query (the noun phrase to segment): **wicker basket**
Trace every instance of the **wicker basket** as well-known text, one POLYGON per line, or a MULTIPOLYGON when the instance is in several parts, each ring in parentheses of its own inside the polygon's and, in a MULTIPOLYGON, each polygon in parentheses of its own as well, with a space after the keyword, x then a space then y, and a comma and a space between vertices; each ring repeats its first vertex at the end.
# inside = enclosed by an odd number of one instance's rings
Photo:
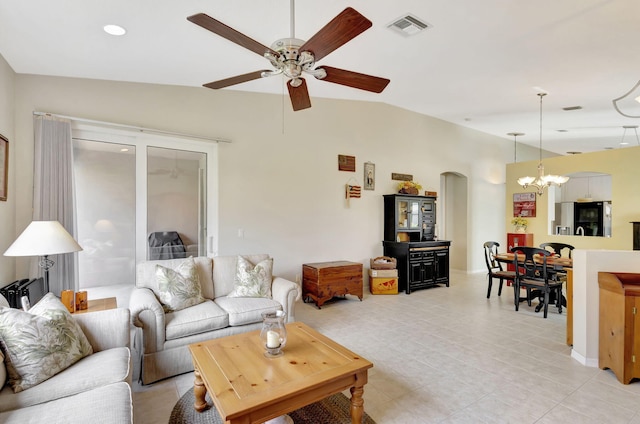
POLYGON ((418 189, 414 187, 409 187, 411 188, 403 188, 398 192, 401 194, 410 194, 415 195, 419 194, 419 193, 418 189))
POLYGON ((397 263, 396 259, 391 257, 386 256, 383 256, 370 259, 370 269, 379 270, 392 269, 396 269, 397 263))

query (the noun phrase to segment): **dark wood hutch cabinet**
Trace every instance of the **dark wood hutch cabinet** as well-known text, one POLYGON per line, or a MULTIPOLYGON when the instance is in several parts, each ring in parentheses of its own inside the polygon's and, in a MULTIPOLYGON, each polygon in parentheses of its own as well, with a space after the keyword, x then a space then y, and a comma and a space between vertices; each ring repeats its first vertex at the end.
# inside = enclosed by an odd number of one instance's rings
POLYGON ((429 287, 439 284, 449 285, 449 252, 450 242, 435 240, 436 208, 436 197, 400 194, 384 195, 384 234, 383 249, 384 255, 397 258, 399 292, 403 290, 408 294, 415 290, 429 287))

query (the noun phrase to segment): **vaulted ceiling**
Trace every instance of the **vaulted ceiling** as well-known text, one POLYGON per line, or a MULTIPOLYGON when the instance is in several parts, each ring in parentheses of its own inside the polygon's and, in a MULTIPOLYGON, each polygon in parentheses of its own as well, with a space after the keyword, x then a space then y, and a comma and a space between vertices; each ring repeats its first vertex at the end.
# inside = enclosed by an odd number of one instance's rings
MULTIPOLYGON (((538 91, 547 91, 543 106, 543 148, 563 155, 570 151, 587 152, 620 147, 625 126, 640 125, 640 118, 628 118, 615 111, 612 100, 629 92, 640 79, 640 57, 637 46, 640 36, 640 0, 394 0, 320 1, 298 0, 295 5, 295 37, 306 40, 349 5, 374 22, 372 27, 317 63, 391 79, 391 84, 379 95, 307 77, 311 99, 322 97, 383 102, 508 139, 510 131, 526 133, 517 140, 538 147, 540 133, 538 91), (408 13, 430 24, 429 28, 409 37, 386 27, 408 13), (581 109, 566 111, 562 108, 581 106, 581 109)), ((194 86, 270 67, 265 59, 188 21, 186 17, 202 11, 265 45, 291 35, 290 0, 119 0, 102 1, 58 0, 0 1, 0 53, 17 73, 194 86), (128 32, 120 37, 109 36, 102 30, 105 24, 121 24, 128 32)), ((280 94, 287 93, 281 76, 238 84, 227 89, 280 94)), ((640 104, 632 99, 640 95, 640 88, 618 105, 625 114, 640 116, 640 104)), ((631 146, 639 145, 634 128, 629 128, 623 140, 631 146)), ((296 113, 314 113, 313 107, 296 113)))

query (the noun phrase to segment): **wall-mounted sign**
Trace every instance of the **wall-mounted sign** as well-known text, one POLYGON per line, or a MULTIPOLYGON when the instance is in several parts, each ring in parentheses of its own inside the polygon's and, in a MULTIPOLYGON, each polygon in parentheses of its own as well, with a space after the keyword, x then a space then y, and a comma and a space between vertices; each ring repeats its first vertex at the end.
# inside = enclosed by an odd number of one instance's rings
POLYGON ((355 172, 356 166, 356 160, 355 156, 342 155, 338 155, 338 161, 339 169, 340 171, 344 171, 355 172))
POLYGON ((392 173, 392 180, 401 181, 412 181, 413 179, 413 175, 408 174, 392 173))
POLYGON ((536 193, 513 193, 513 216, 516 217, 520 216, 525 217, 536 217, 536 193))

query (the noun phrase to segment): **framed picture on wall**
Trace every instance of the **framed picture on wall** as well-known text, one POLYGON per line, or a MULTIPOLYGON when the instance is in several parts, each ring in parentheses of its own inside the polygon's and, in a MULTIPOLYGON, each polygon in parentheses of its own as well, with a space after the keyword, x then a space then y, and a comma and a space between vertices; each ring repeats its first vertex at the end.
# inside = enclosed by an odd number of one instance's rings
POLYGON ((7 201, 8 177, 9 153, 9 140, 0 134, 0 201, 7 201))
POLYGON ((516 217, 522 216, 523 217, 536 217, 536 193, 513 193, 513 216, 516 217))
POLYGON ((364 190, 375 190, 375 164, 367 161, 364 165, 364 190))

